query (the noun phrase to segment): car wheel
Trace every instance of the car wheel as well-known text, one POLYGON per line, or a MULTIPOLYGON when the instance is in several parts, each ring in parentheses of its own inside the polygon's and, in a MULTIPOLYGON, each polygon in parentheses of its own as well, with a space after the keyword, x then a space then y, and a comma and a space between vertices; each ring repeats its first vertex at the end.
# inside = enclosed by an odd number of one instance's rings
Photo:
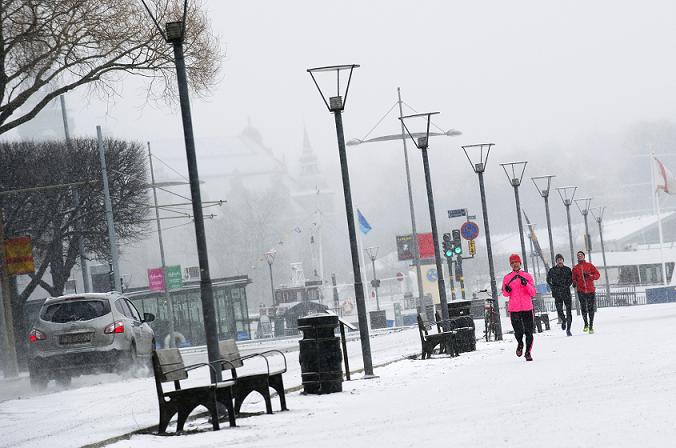
POLYGON ((30 384, 32 389, 36 391, 42 391, 46 389, 49 379, 44 375, 40 375, 33 372, 29 372, 30 376, 30 384))
POLYGON ((56 383, 61 386, 64 387, 69 387, 71 383, 72 377, 67 373, 61 373, 63 374, 59 374, 56 378, 56 383))

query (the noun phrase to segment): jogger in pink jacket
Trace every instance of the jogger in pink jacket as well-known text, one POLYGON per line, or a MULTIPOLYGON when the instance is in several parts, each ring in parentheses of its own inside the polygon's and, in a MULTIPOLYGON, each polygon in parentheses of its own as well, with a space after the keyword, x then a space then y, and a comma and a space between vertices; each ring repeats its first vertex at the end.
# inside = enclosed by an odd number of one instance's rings
POLYGON ((502 287, 502 294, 509 299, 508 310, 510 314, 511 322, 518 345, 516 351, 516 355, 520 357, 523 353, 524 344, 523 340, 524 334, 526 339, 526 345, 525 360, 532 361, 531 351, 533 345, 534 319, 532 298, 536 295, 536 291, 532 277, 529 273, 521 270, 521 260, 518 254, 512 254, 509 258, 510 265, 513 270, 503 278, 502 287))

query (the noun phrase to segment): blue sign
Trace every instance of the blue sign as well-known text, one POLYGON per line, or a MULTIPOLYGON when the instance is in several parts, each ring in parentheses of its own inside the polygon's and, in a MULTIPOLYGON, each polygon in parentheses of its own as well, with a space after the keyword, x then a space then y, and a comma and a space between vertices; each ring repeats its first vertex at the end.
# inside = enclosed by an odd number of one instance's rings
POLYGON ((426 276, 429 281, 434 281, 438 280, 438 277, 436 268, 431 268, 426 272, 426 276))
POLYGON ((475 222, 469 221, 464 223, 461 227, 460 231, 463 238, 467 240, 473 240, 477 238, 479 234, 479 226, 475 222))

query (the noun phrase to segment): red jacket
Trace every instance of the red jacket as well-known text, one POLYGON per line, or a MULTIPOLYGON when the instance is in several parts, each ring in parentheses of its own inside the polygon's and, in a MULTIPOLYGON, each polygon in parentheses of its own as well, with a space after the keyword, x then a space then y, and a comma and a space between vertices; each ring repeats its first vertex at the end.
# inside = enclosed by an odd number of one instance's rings
POLYGON ((573 267, 572 274, 573 285, 579 293, 594 293, 595 291, 594 281, 599 279, 600 275, 596 267, 591 263, 583 260, 573 267))

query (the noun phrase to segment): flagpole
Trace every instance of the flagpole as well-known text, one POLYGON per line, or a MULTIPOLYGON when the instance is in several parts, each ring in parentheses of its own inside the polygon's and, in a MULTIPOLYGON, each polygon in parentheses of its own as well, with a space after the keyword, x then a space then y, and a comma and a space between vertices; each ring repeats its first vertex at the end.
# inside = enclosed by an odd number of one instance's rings
MULTIPOLYGON (((666 268, 663 247, 663 232, 659 199, 659 191, 657 187, 655 172, 655 164, 657 160, 654 152, 651 152, 651 176, 653 191, 653 205, 657 217, 659 241, 660 255, 662 269, 663 285, 667 286, 666 268)), ((666 177, 664 180, 666 189, 666 177)))

